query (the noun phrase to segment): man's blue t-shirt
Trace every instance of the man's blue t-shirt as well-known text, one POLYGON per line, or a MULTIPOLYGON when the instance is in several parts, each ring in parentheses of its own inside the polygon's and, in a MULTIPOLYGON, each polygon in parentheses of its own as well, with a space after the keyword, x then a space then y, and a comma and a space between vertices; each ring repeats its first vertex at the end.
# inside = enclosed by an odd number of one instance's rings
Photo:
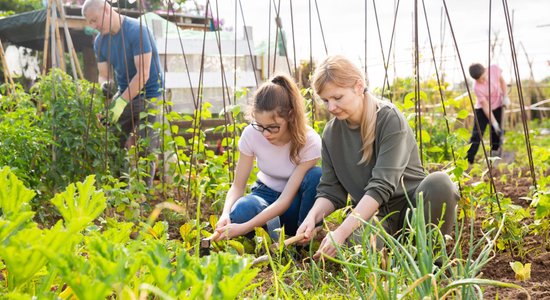
MULTIPOLYGON (((163 83, 160 60, 155 42, 153 40, 146 26, 135 19, 124 16, 121 28, 115 35, 98 35, 95 40, 94 45, 94 49, 99 62, 108 62, 113 66, 120 93, 128 87, 128 82, 138 73, 134 61, 134 56, 153 51, 151 61, 149 76, 145 86, 145 94, 146 98, 160 97, 163 83), (110 60, 108 57, 110 47, 110 60)), ((131 95, 135 97, 138 95, 131 95)))

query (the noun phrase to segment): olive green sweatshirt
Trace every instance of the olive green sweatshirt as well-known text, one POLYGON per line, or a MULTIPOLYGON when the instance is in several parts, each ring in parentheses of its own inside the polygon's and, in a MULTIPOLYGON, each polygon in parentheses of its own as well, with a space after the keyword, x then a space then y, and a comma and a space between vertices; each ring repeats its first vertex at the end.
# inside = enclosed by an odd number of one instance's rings
POLYGON ((346 121, 342 121, 334 118, 327 123, 322 137, 322 177, 317 189, 317 197, 324 197, 328 199, 335 205, 336 209, 344 207, 350 194, 353 206, 357 205, 361 198, 366 194, 372 197, 382 206, 386 205, 388 209, 402 207, 406 203, 405 190, 409 196, 413 195, 416 188, 426 176, 419 157, 418 148, 413 133, 404 116, 392 103, 380 101, 377 117, 373 156, 368 164, 356 164, 361 160, 362 154, 361 148, 362 144, 360 128, 351 129, 346 121), (404 191, 401 181, 402 177, 405 187, 404 191))

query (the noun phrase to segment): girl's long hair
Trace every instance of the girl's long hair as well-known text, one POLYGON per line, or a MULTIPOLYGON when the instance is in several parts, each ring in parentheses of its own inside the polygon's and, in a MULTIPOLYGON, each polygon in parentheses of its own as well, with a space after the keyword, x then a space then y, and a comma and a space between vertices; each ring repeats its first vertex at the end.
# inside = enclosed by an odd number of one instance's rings
POLYGON ((288 129, 291 137, 290 156, 291 161, 297 165, 300 161, 299 153, 306 143, 306 136, 307 132, 304 100, 297 86, 293 80, 286 75, 276 75, 269 81, 261 85, 254 95, 253 99, 252 115, 256 112, 272 112, 288 121, 288 129))

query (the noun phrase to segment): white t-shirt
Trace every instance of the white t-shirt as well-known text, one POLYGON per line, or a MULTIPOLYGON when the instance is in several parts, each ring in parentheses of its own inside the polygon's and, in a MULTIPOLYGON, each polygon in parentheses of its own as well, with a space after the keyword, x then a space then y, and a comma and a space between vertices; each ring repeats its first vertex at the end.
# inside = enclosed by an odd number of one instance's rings
MULTIPOLYGON (((281 146, 273 145, 264 137, 262 133, 256 130, 249 124, 243 131, 239 141, 239 149, 242 154, 249 156, 255 156, 259 171, 256 178, 270 188, 278 192, 282 192, 290 176, 291 176, 297 165, 292 162, 290 158, 290 142, 281 146)), ((308 125, 306 135, 306 143, 299 153, 299 159, 301 163, 320 158, 321 154, 321 137, 308 125)))

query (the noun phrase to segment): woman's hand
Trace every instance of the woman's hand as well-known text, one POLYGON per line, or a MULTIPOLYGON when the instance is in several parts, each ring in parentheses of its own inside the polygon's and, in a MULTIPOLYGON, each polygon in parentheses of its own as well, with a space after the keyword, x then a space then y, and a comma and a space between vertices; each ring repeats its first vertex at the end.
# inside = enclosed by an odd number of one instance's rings
POLYGON ((331 257, 336 256, 337 252, 336 245, 340 246, 344 243, 347 237, 340 233, 336 230, 337 231, 332 231, 327 234, 321 243, 318 251, 314 254, 313 259, 316 260, 325 255, 331 257))
POLYGON ((220 233, 219 237, 214 241, 216 241, 232 239, 232 238, 243 235, 249 232, 248 228, 245 224, 231 223, 219 228, 216 228, 216 231, 220 233))
POLYGON ((296 235, 303 233, 305 234, 303 239, 302 240, 297 242, 299 244, 306 244, 310 242, 314 235, 314 230, 316 226, 315 219, 311 214, 308 214, 308 215, 297 230, 296 235))

